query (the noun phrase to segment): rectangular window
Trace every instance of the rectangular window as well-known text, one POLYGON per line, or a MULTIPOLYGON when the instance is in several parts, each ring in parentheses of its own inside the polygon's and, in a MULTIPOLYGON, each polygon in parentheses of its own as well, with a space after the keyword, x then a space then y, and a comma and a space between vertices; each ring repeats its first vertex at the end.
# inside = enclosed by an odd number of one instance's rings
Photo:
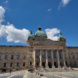
POLYGON ((17 67, 19 67, 19 63, 17 63, 17 67))
POLYGON ((20 56, 18 54, 17 59, 20 59, 20 56))
POLYGON ((24 61, 23 66, 25 66, 25 62, 24 61))
POLYGON ((0 59, 1 61, 1 57, 0 55, 0 59))
POLYGON ((7 59, 7 55, 5 55, 5 61, 7 59))
POLYGON ((30 65, 32 65, 32 62, 30 62, 30 65))
POLYGON ((14 59, 14 57, 15 56, 11 55, 11 59, 14 59))
POLYGON ((6 63, 4 63, 4 67, 6 67, 6 63))
POLYGON ((14 66, 13 65, 13 63, 10 63, 10 67, 14 66))

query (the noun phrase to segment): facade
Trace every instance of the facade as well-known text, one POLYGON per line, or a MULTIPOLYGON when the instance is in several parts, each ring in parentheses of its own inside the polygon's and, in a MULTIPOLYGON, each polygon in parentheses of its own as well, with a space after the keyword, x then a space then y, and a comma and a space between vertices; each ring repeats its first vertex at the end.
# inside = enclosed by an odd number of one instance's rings
POLYGON ((66 40, 61 33, 59 34, 58 41, 54 41, 49 39, 47 39, 47 35, 41 30, 41 27, 39 27, 37 32, 36 32, 34 36, 32 32, 31 32, 28 39, 27 44, 27 46, 0 46, 0 72, 9 72, 11 70, 15 70, 30 69, 48 69, 57 68, 72 67, 78 67, 78 47, 67 47, 66 44, 66 40))

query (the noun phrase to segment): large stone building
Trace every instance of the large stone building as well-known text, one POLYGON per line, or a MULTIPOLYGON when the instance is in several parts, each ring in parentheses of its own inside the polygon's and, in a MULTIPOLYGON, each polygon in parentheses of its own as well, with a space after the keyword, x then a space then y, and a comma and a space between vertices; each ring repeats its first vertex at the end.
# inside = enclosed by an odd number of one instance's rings
POLYGON ((32 32, 31 32, 28 39, 27 44, 27 46, 0 46, 0 72, 9 71, 12 69, 13 70, 29 69, 39 69, 39 70, 44 68, 47 69, 57 68, 72 67, 78 67, 78 47, 67 47, 66 44, 66 40, 60 32, 59 36, 58 41, 54 41, 49 39, 47 39, 47 35, 42 31, 40 27, 39 27, 37 32, 36 32, 34 36, 32 32))

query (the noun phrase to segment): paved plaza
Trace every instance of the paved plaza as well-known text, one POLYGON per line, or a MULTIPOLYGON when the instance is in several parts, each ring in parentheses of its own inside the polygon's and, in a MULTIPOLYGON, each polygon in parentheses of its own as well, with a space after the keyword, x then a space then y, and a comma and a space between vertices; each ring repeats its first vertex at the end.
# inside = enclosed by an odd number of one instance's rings
POLYGON ((74 70, 68 71, 56 71, 52 72, 54 71, 44 72, 37 72, 31 73, 24 70, 22 71, 18 71, 10 73, 4 73, 0 74, 0 78, 78 78, 78 71, 72 71, 74 70))

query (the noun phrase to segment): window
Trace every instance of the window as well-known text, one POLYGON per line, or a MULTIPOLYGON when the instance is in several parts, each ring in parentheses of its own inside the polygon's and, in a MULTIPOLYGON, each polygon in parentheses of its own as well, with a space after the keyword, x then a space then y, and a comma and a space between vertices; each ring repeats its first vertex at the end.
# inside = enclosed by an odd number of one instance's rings
POLYGON ((20 56, 18 54, 17 59, 20 59, 20 56))
POLYGON ((38 58, 39 54, 39 51, 36 51, 36 55, 38 58))
POLYGON ((32 65, 32 62, 30 62, 30 65, 32 65))
POLYGON ((7 59, 7 55, 5 55, 5 59, 7 59))
POLYGON ((11 55, 11 59, 14 59, 14 57, 15 56, 11 55))
POLYGON ((0 59, 1 61, 1 57, 0 55, 0 59))
POLYGON ((4 67, 6 67, 6 63, 4 63, 4 67))
POLYGON ((59 52, 59 58, 61 58, 61 52, 59 52))
POLYGON ((72 58, 75 59, 75 56, 73 54, 72 58))
POLYGON ((30 52, 33 52, 33 50, 30 50, 30 52))
POLYGON ((50 57, 50 52, 47 52, 48 57, 50 57))
POLYGON ((19 63, 17 63, 17 68, 19 65, 19 63))
POLYGON ((24 61, 23 66, 25 66, 25 62, 24 61))
POLYGON ((45 56, 45 53, 42 53, 42 58, 46 57, 45 56))
POLYGON ((24 54, 23 59, 26 59, 26 56, 24 54))
POLYGON ((10 67, 14 66, 13 65, 13 63, 10 63, 10 67))

